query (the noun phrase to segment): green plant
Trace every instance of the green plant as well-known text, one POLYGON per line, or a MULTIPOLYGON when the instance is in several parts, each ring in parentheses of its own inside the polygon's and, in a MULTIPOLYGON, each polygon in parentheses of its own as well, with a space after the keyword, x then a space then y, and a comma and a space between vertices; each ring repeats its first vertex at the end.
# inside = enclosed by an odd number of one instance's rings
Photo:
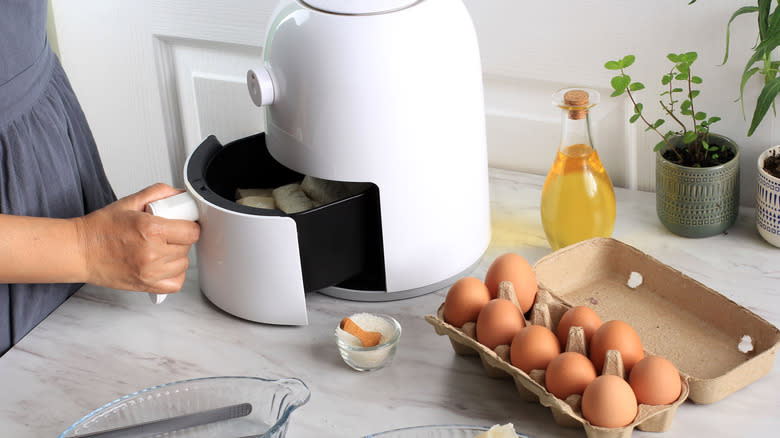
POLYGON ((612 98, 626 93, 633 104, 634 114, 628 119, 631 124, 641 119, 646 126, 645 131, 654 131, 662 138, 654 147, 655 152, 668 145, 670 150, 664 157, 678 164, 693 167, 703 167, 715 165, 728 160, 723 146, 710 144, 709 139, 710 126, 720 120, 718 116, 708 117, 706 113, 695 109, 694 101, 701 91, 693 89, 694 84, 701 84, 703 79, 692 74, 692 65, 698 56, 696 52, 688 52, 679 54, 669 53, 666 58, 673 64, 668 73, 662 76, 661 83, 665 90, 660 93, 659 103, 664 114, 670 118, 676 129, 670 129, 663 133, 659 129, 668 122, 662 117, 651 123, 645 116, 644 105, 636 99, 634 93, 645 88, 643 83, 633 81, 625 70, 635 62, 635 55, 628 55, 619 60, 607 61, 604 66, 607 70, 618 71, 619 75, 613 77, 610 82, 613 89, 612 98), (676 148, 670 141, 674 136, 680 136, 684 147, 676 148), (690 127, 684 123, 683 119, 690 120, 690 127))
MULTIPOLYGON (((741 101, 744 116, 744 89, 747 82, 757 73, 763 76, 763 87, 757 100, 747 136, 751 136, 764 118, 770 106, 773 108, 773 112, 776 116, 775 99, 780 91, 780 78, 778 72, 780 61, 772 60, 772 53, 780 44, 780 0, 777 0, 773 11, 772 0, 756 0, 756 6, 743 6, 736 10, 729 19, 727 26, 725 52, 723 64, 727 62, 729 56, 730 26, 737 17, 746 14, 756 13, 758 32, 758 40, 753 49, 753 54, 747 63, 741 76, 739 101, 741 101)), ((689 4, 695 3, 697 0, 691 0, 689 4)))

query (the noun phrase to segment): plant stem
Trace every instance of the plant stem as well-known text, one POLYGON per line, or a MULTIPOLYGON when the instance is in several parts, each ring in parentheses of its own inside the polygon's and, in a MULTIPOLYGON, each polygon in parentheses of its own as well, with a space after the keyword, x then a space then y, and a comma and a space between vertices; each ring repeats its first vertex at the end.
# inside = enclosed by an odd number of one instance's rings
MULTIPOLYGON (((698 136, 697 125, 695 116, 696 114, 694 106, 694 100, 692 94, 692 84, 691 80, 692 74, 689 66, 687 78, 688 94, 688 98, 691 103, 690 107, 692 123, 693 123, 693 130, 697 135, 697 139, 692 142, 688 145, 689 151, 693 157, 695 157, 698 161, 698 157, 701 156, 702 150, 701 152, 702 147, 697 147, 698 140, 698 136)), ((705 158, 707 153, 705 149, 703 159, 707 159, 705 158)))
MULTIPOLYGON (((640 110, 638 112, 638 107, 636 102, 629 88, 627 86, 626 92, 630 99, 635 109, 638 113, 643 122, 651 129, 659 135, 662 139, 678 157, 680 161, 682 161, 682 157, 673 146, 669 143, 665 135, 661 134, 653 125, 649 123, 640 110)), ((658 101, 664 109, 668 111, 662 102, 658 101)), ((673 114, 669 113, 675 120, 679 121, 673 114)), ((683 124, 683 130, 685 127, 683 124)))

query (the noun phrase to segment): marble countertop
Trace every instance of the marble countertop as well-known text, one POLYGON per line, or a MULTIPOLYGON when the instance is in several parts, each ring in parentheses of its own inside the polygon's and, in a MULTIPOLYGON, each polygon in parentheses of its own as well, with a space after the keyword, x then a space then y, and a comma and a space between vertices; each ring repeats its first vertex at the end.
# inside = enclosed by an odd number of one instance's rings
MULTIPOLYGON (((292 414, 287 437, 357 437, 384 430, 415 425, 451 423, 488 425, 510 422, 529 436, 584 437, 584 430, 557 427, 548 408, 521 400, 511 380, 487 378, 477 357, 455 355, 448 339, 437 335, 424 318, 442 304, 446 290, 407 300, 379 303, 352 302, 313 293, 307 295, 310 325, 295 327, 273 326, 244 321, 215 308, 199 291, 197 270, 192 267, 182 291, 169 297, 163 305, 152 305, 146 293, 127 293, 86 285, 0 359, 0 429, 5 437, 55 437, 85 414, 125 394, 163 383, 205 376, 242 375, 270 378, 298 377, 311 388, 311 400, 292 414), (397 355, 390 367, 370 373, 355 372, 341 361, 332 332, 342 317, 361 311, 388 313, 398 318, 404 329, 397 355)), ((704 239, 684 239, 666 231, 655 216, 655 194, 617 189, 617 220, 613 236, 679 270, 751 310, 774 325, 780 327, 780 250, 763 241, 756 231, 752 209, 742 208, 737 222, 727 233, 704 239)), ((780 371, 776 364, 768 375, 715 404, 700 406, 687 401, 678 409, 671 429, 661 435, 635 431, 633 436, 668 437, 713 436, 724 437, 765 436, 780 429, 780 371)), ((493 235, 491 245, 472 275, 482 278, 490 262, 500 253, 514 250, 532 263, 551 252, 543 233, 538 209, 543 177, 494 169, 490 170, 493 235)))

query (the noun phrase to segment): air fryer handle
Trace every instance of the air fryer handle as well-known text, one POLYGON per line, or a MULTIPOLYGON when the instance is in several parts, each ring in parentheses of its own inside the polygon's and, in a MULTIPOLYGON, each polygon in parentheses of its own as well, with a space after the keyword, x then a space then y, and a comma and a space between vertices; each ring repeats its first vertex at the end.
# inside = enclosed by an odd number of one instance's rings
POLYGON ((150 203, 145 206, 145 211, 155 216, 162 217, 168 219, 177 219, 195 221, 199 220, 199 213, 197 204, 194 198, 187 192, 182 193, 158 200, 150 203))
MULTIPOLYGON (((153 215, 169 219, 180 219, 193 221, 197 221, 199 217, 198 207, 196 201, 187 191, 179 194, 152 202, 146 205, 145 211, 153 215)), ((161 304, 168 295, 162 294, 149 293, 149 297, 154 304, 161 304)))

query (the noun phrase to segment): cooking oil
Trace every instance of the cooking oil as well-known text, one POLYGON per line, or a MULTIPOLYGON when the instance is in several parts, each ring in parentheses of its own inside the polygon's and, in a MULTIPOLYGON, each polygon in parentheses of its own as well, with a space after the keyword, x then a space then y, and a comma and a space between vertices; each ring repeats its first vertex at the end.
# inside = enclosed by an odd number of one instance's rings
POLYGON ((616 213, 616 207, 613 187, 609 177, 591 141, 588 112, 598 101, 598 94, 594 90, 568 89, 555 94, 559 98, 555 102, 563 111, 562 136, 557 155, 548 174, 542 191, 541 208, 542 223, 548 242, 554 250, 594 237, 610 237, 613 231, 616 213))

